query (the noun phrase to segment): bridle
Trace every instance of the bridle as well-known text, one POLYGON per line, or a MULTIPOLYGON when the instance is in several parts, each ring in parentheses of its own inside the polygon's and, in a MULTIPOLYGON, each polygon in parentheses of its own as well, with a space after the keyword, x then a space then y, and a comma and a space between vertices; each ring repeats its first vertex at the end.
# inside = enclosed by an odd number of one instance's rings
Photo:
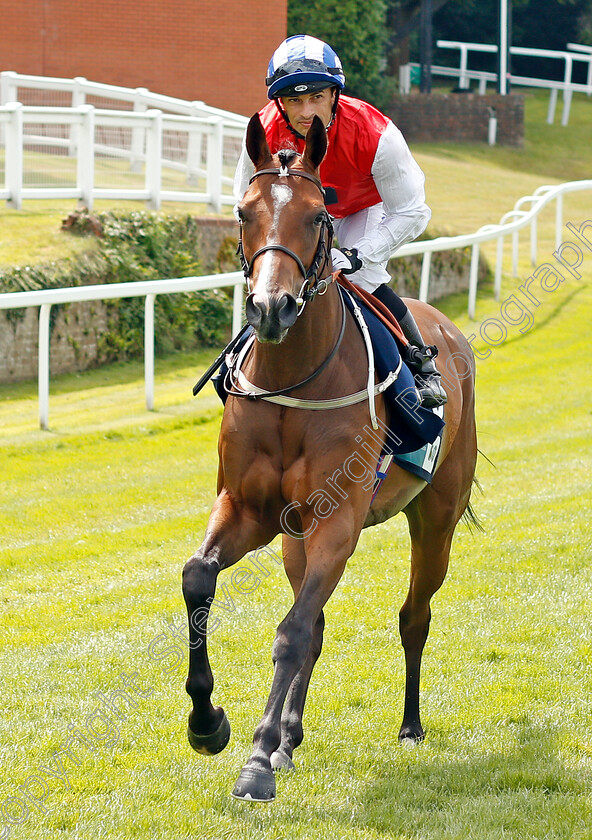
MULTIPOLYGON (((254 400, 265 400, 285 407, 312 410, 323 410, 340 409, 368 399, 372 428, 377 429, 378 423, 374 398, 385 391, 398 377, 402 364, 401 358, 396 370, 391 370, 382 382, 375 383, 374 354, 369 332, 361 311, 355 299, 345 290, 339 297, 341 304, 341 325, 338 337, 331 351, 322 364, 305 379, 293 385, 272 391, 263 389, 248 381, 240 369, 256 338, 254 334, 236 354, 226 356, 227 370, 224 380, 224 388, 229 396, 254 400), (363 336, 368 357, 368 378, 366 388, 355 393, 331 399, 310 400, 291 396, 292 392, 298 390, 318 377, 335 357, 344 338, 346 323, 346 311, 343 294, 348 294, 352 302, 353 311, 363 336)), ((254 253, 249 263, 245 258, 242 239, 242 222, 237 250, 248 287, 255 259, 264 252, 274 250, 285 252, 296 262, 304 279, 297 301, 300 316, 307 301, 326 292, 331 282, 337 278, 339 271, 319 279, 319 272, 326 266, 332 266, 330 253, 333 231, 331 218, 326 210, 323 215, 317 250, 310 266, 306 269, 300 257, 289 248, 278 244, 265 245, 254 253)), ((308 179, 316 185, 326 199, 326 192, 318 178, 306 172, 290 169, 285 164, 279 168, 258 170, 249 182, 262 175, 275 175, 281 177, 292 175, 308 179)))
MULTIPOLYGON (((252 275, 255 260, 262 254, 268 251, 280 251, 289 255, 296 263, 303 277, 303 283, 296 299, 298 306, 298 316, 303 311, 304 305, 318 294, 324 294, 333 278, 331 274, 324 278, 319 278, 319 273, 324 268, 331 265, 331 259, 330 254, 333 235, 333 227, 330 215, 325 210, 320 226, 318 245, 310 267, 306 269, 300 257, 293 251, 285 246, 278 244, 268 244, 257 250, 248 262, 245 256, 242 236, 243 226, 240 221, 239 236, 237 252, 249 291, 249 280, 252 275)), ((262 169, 255 173, 249 181, 249 185, 258 177, 264 175, 275 175, 281 177, 295 176, 305 178, 316 185, 325 199, 325 190, 320 180, 313 175, 306 172, 289 168, 285 165, 278 168, 262 169)))
MULTIPOLYGON (((317 295, 323 295, 336 276, 331 272, 326 278, 319 278, 319 272, 326 267, 331 265, 331 246, 333 235, 333 227, 331 217, 325 209, 321 223, 317 248, 310 266, 306 269, 301 259, 294 251, 280 244, 268 244, 255 251, 249 262, 245 257, 242 236, 242 221, 240 225, 240 231, 237 251, 248 287, 255 260, 262 254, 268 251, 280 251, 289 255, 297 264, 303 277, 303 283, 296 301, 298 306, 298 316, 304 311, 305 304, 317 295)), ((319 367, 303 380, 289 387, 272 391, 262 391, 256 394, 251 390, 247 392, 240 389, 233 381, 233 364, 229 365, 225 385, 228 395, 239 397, 248 397, 252 399, 280 397, 302 387, 312 381, 324 371, 337 353, 343 339, 346 323, 345 306, 341 297, 341 325, 338 337, 330 353, 319 367)), ((285 164, 278 168, 263 169, 256 172, 249 181, 249 185, 258 177, 264 175, 275 175, 279 177, 295 176, 304 178, 315 184, 325 199, 326 192, 318 178, 304 171, 290 169, 285 164)), ((236 356, 234 361, 239 361, 240 370, 240 362, 236 356)))

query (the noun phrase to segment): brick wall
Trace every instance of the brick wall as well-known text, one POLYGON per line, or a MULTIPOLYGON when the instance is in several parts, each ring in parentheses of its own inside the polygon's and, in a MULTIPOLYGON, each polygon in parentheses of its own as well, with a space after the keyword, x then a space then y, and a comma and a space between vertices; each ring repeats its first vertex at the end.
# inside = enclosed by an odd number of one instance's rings
MULTIPOLYGON (((100 301, 65 304, 59 307, 51 332, 50 343, 50 371, 52 375, 86 369, 95 365, 97 360, 97 341, 100 335, 106 331, 108 322, 107 307, 100 301)), ((38 369, 38 335, 39 307, 11 312, 11 317, 4 311, 0 312, 0 382, 14 382, 36 378, 38 369), (15 317, 16 312, 23 317, 15 317)))
POLYGON ((3 5, 0 38, 1 69, 28 74, 63 77, 83 76, 93 81, 130 87, 147 87, 155 92, 191 100, 203 100, 207 104, 250 116, 267 102, 264 81, 270 56, 287 34, 287 0, 277 0, 271 7, 266 0, 251 0, 246 4, 241 0, 140 0, 136 2, 101 0, 92 4, 78 0, 20 0, 3 5))
POLYGON ((524 96, 514 94, 503 96, 496 94, 482 95, 461 93, 457 94, 415 94, 393 100, 387 112, 400 129, 408 142, 487 142, 489 114, 491 108, 495 109, 497 121, 497 144, 522 147, 524 138, 524 96))

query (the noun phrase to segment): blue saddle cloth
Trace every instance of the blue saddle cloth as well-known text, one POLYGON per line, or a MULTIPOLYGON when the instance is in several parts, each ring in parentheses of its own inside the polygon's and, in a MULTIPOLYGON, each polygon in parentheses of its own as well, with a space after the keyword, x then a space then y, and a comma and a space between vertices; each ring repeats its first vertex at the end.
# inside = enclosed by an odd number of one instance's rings
MULTIPOLYGON (((412 372, 403 362, 397 379, 383 394, 388 409, 389 425, 384 451, 391 454, 399 465, 427 480, 431 481, 431 472, 425 470, 423 453, 434 450, 433 444, 439 442, 444 424, 441 413, 420 406, 412 372), (416 453, 413 457, 403 457, 408 453, 416 453)), ((361 309, 370 334, 374 355, 375 369, 380 381, 385 380, 390 372, 397 369, 400 359, 400 352, 395 338, 381 321, 365 304, 362 300, 357 298, 356 302, 361 309)), ((228 396, 224 384, 228 368, 224 362, 219 373, 211 380, 224 404, 228 396)), ((346 307, 353 313, 353 305, 349 294, 339 286, 346 307)), ((233 352, 238 352, 253 332, 248 330, 244 338, 233 352)))
MULTIPOLYGON (((389 432, 386 446, 393 455, 415 452, 436 441, 439 437, 445 424, 439 414, 420 405, 413 375, 405 363, 403 363, 398 378, 383 394, 389 413, 389 432)), ((383 323, 365 304, 360 298, 355 301, 360 308, 369 330, 375 359, 375 367, 379 380, 383 381, 399 364, 400 352, 395 338, 383 323)), ((353 307, 350 296, 340 288, 346 305, 353 313, 353 307)), ((411 462, 406 459, 402 466, 426 478, 426 476, 411 468, 411 462)))

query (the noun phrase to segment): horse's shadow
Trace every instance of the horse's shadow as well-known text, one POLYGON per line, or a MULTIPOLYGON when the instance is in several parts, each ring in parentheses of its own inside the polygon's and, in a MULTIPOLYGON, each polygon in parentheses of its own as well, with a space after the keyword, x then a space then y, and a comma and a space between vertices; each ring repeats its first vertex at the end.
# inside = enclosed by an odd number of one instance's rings
MULTIPOLYGON (((592 807, 584 805, 592 787, 576 761, 565 760, 565 731, 532 723, 524 719, 508 725, 508 748, 498 748, 487 753, 472 753, 471 745, 467 743, 466 754, 460 759, 454 745, 450 746, 450 759, 446 759, 446 742, 442 736, 437 750, 430 749, 428 743, 411 748, 396 746, 374 762, 372 779, 361 785, 353 780, 349 795, 343 797, 343 805, 317 807, 309 801, 303 810, 290 806, 291 819, 302 827, 302 834, 296 828, 294 836, 307 836, 306 832, 316 822, 332 826, 336 837, 349 837, 348 828, 357 831, 372 831, 391 837, 427 840, 445 837, 525 837, 532 838, 554 836, 551 827, 561 825, 565 836, 588 836, 592 807)), ((288 774, 281 782, 281 799, 291 799, 291 778, 288 774)), ((306 773, 306 760, 303 754, 298 773, 306 773)))

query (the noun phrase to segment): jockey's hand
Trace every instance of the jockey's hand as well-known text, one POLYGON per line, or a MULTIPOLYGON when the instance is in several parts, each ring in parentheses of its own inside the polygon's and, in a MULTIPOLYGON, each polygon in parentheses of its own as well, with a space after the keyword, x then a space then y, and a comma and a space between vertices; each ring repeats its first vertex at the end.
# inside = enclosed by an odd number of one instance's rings
POLYGON ((358 256, 358 250, 355 248, 350 249, 346 248, 341 249, 331 248, 331 254, 334 271, 341 271, 347 275, 352 274, 362 268, 362 262, 358 256))

